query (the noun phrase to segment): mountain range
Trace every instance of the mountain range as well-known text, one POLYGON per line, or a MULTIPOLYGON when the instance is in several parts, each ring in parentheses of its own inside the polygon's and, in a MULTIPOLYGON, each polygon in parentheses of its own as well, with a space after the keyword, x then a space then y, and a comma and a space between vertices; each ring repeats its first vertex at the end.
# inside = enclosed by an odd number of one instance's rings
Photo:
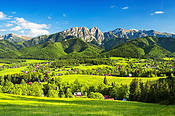
POLYGON ((111 56, 134 57, 161 57, 174 56, 175 48, 175 34, 166 33, 162 33, 154 30, 138 30, 134 29, 128 30, 122 28, 118 28, 112 31, 107 32, 103 32, 96 27, 89 29, 86 27, 73 27, 64 31, 49 35, 44 35, 37 37, 31 38, 14 34, 0 35, 0 56, 3 58, 9 57, 14 58, 30 58, 47 59, 54 58, 54 59, 62 57, 86 57, 95 56, 93 57, 102 56, 111 56))
POLYGON ((31 38, 26 36, 22 36, 12 33, 4 35, 0 35, 0 40, 9 40, 18 42, 23 41, 30 40, 31 38))

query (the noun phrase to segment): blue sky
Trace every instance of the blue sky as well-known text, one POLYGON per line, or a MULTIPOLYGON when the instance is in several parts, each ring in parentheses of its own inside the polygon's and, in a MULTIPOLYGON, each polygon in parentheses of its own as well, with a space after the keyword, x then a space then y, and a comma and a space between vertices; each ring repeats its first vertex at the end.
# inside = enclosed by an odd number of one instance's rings
POLYGON ((62 31, 69 28, 74 27, 81 27, 85 26, 89 28, 93 27, 97 27, 104 32, 113 30, 117 28, 134 29, 145 29, 147 30, 152 29, 157 30, 161 32, 166 32, 175 33, 175 8, 174 3, 175 5, 175 0, 5 0, 1 1, 0 14, 0 34, 15 33, 21 35, 32 36, 36 36, 44 34, 49 34, 62 31))

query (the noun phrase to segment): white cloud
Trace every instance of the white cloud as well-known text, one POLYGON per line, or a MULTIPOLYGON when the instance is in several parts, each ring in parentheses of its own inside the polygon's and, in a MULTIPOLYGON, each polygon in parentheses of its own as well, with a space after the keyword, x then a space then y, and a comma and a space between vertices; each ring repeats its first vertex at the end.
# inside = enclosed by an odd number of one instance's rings
POLYGON ((31 37, 47 34, 49 34, 48 29, 47 31, 48 27, 46 24, 39 24, 28 21, 23 18, 16 17, 15 20, 16 21, 11 21, 11 23, 13 23, 17 25, 17 26, 11 29, 12 30, 16 31, 23 30, 28 31, 29 35, 27 36, 33 36, 31 37))
POLYGON ((156 11, 153 13, 158 14, 164 14, 164 12, 162 11, 156 11))
POLYGON ((0 32, 8 31, 6 29, 0 29, 0 32))
POLYGON ((16 24, 20 26, 25 29, 43 29, 43 28, 47 29, 49 27, 45 24, 39 24, 31 22, 28 21, 23 18, 17 18, 19 17, 15 18, 16 20, 16 24))
POLYGON ((49 16, 48 17, 49 20, 53 18, 49 16))
POLYGON ((111 5, 110 8, 116 8, 116 5, 111 5))
POLYGON ((68 17, 67 16, 64 12, 62 16, 64 17, 68 17))
POLYGON ((4 14, 4 13, 0 11, 0 20, 10 19, 4 14))
POLYGON ((4 26, 8 27, 13 26, 13 24, 7 24, 4 26))
POLYGON ((46 30, 38 29, 32 29, 29 31, 30 35, 36 36, 41 35, 49 34, 50 33, 46 30))
POLYGON ((163 14, 166 12, 163 11, 156 11, 150 14, 151 15, 163 14))
MULTIPOLYGON (((13 16, 9 16, 5 15, 1 10, 0 13, 0 20, 10 19, 12 20, 8 21, 9 23, 4 26, 8 27, 15 26, 11 28, 10 31, 17 31, 21 33, 28 33, 27 37, 28 36, 32 36, 31 37, 47 34, 49 34, 48 27, 49 29, 48 25, 44 24, 39 24, 25 20, 26 19, 17 17, 13 18, 13 16)), ((0 31, 6 31, 8 30, 2 29, 0 29, 0 31)), ((12 14, 16 14, 16 12, 11 12, 12 14)), ((48 19, 49 19, 53 18, 49 16, 48 19)), ((66 16, 66 14, 62 14, 65 16, 66 16)))
POLYGON ((130 7, 126 6, 122 8, 122 10, 126 10, 130 7))
POLYGON ((16 26, 16 27, 9 29, 12 31, 18 31, 22 29, 20 26, 16 26))
POLYGON ((23 34, 26 32, 23 30, 21 31, 19 32, 23 34))

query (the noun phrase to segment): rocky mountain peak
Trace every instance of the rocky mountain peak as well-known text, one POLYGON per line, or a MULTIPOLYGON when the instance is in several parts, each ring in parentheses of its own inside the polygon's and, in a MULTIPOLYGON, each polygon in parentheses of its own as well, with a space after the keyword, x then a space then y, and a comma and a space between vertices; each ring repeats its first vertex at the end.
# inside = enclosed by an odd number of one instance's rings
POLYGON ((31 39, 30 37, 23 36, 12 33, 11 33, 4 35, 0 35, 0 40, 9 40, 19 42, 19 41, 23 41, 31 39))
POLYGON ((111 33, 115 35, 115 36, 119 38, 130 39, 140 38, 148 36, 163 37, 170 37, 175 38, 175 34, 166 33, 162 33, 154 30, 138 30, 134 29, 128 30, 122 28, 118 28, 114 30, 109 33, 109 34, 111 33))
POLYGON ((73 27, 69 29, 62 32, 63 35, 68 36, 74 36, 82 39, 83 41, 90 42, 94 40, 98 42, 100 45, 104 39, 104 37, 103 32, 99 31, 101 30, 96 27, 92 27, 94 28, 89 29, 86 27, 73 27))

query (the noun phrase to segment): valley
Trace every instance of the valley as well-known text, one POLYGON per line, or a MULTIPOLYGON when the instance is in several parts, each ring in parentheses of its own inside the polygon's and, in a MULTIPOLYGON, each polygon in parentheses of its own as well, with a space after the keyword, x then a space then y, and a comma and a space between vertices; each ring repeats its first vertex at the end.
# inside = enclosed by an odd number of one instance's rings
POLYGON ((0 40, 0 102, 1 109, 7 109, 0 112, 0 114, 13 115, 41 115, 51 113, 48 115, 92 115, 113 115, 116 113, 122 115, 127 115, 125 111, 127 108, 131 115, 139 115, 144 112, 153 115, 163 115, 168 113, 172 116, 175 102, 174 84, 175 78, 175 74, 174 70, 175 66, 174 47, 175 40, 174 35, 161 34, 154 31, 144 31, 142 32, 148 35, 138 37, 136 36, 130 37, 128 33, 140 33, 140 31, 119 29, 106 33, 101 32, 97 27, 90 29, 83 27, 76 27, 64 31, 49 35, 44 35, 26 40, 21 38, 17 40, 12 37, 0 40), (159 35, 155 36, 150 36, 151 32, 159 35), (80 110, 79 105, 85 108, 85 110, 80 110), (168 104, 168 108, 165 110, 164 106, 168 104), (66 109, 70 109, 70 112, 66 112, 66 109), (94 104, 98 103, 94 108, 94 104), (116 108, 120 106, 120 109, 116 108), (34 105, 35 109, 32 108, 34 105), (136 111, 138 108, 139 112, 136 111), (149 108, 145 110, 148 106, 149 108))

